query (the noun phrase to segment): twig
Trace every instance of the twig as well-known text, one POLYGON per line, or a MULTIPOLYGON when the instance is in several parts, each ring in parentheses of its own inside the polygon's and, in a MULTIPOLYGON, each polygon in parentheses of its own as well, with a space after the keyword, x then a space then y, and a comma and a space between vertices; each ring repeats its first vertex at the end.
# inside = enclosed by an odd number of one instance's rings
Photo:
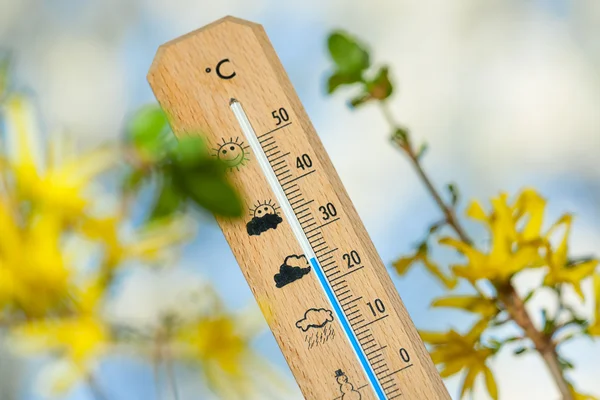
POLYGON ((500 288, 499 293, 499 297, 506 307, 507 311, 515 323, 524 331, 526 335, 533 343, 537 351, 541 356, 546 364, 550 372, 562 395, 564 400, 573 400, 573 396, 568 383, 565 378, 559 361, 555 343, 553 341, 551 335, 547 335, 539 331, 534 325, 532 320, 525 307, 525 305, 512 284, 508 283, 505 287, 500 288))
POLYGON ((174 400, 180 400, 179 393, 176 378, 174 371, 173 364, 171 359, 170 354, 165 357, 165 364, 168 380, 169 380, 173 395, 174 400))
POLYGON ((92 375, 91 374, 87 376, 87 383, 91 393, 96 400, 108 400, 108 398, 105 394, 101 389, 92 375))
POLYGON ((162 352, 160 332, 156 334, 155 342, 153 360, 153 369, 155 385, 156 396, 157 400, 162 398, 162 391, 160 381, 160 365, 162 361, 162 352))
MULTIPOLYGON (((444 215, 446 221, 454 230, 462 241, 471 245, 472 242, 458 221, 456 217, 454 209, 446 204, 426 173, 421 164, 417 153, 408 139, 402 142, 398 142, 398 144, 405 152, 412 164, 421 180, 436 203, 444 215)), ((399 126, 394 119, 386 103, 384 102, 380 102, 381 107, 384 117, 393 129, 398 129, 399 126)))
MULTIPOLYGON (((511 281, 502 287, 495 286, 498 293, 499 307, 504 306, 512 319, 523 331, 528 338, 534 343, 536 349, 546 364, 564 400, 574 400, 570 387, 563 373, 558 357, 556 346, 551 337, 544 334, 537 329, 526 309, 525 304, 516 291, 511 281)), ((461 240, 469 245, 473 243, 456 217, 454 208, 446 204, 422 166, 418 154, 414 149, 408 136, 404 138, 393 138, 399 147, 405 152, 427 190, 444 215, 446 222, 454 231, 461 240)), ((379 102, 384 118, 394 131, 402 128, 395 120, 386 102, 379 102)), ((474 284, 473 287, 483 296, 482 291, 474 284)))

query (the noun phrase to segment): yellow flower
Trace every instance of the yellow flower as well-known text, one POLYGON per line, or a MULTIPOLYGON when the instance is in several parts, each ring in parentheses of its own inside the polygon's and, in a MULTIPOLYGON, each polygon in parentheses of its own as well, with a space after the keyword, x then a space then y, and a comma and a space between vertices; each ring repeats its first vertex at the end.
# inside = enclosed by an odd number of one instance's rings
POLYGON ((86 372, 91 368, 93 363, 103 352, 110 342, 110 334, 109 329, 106 325, 96 314, 98 305, 103 293, 102 287, 98 285, 91 285, 80 291, 76 299, 77 303, 72 316, 58 319, 48 319, 29 322, 12 330, 17 342, 22 344, 24 348, 33 351, 58 351, 61 357, 70 367, 63 376, 59 376, 54 388, 59 391, 66 391, 79 379, 86 376, 86 372))
MULTIPOLYGON (((189 350, 184 354, 193 361, 199 361, 202 372, 210 388, 222 398, 258 398, 262 394, 286 391, 287 385, 282 382, 280 377, 261 359, 259 355, 252 353, 250 339, 247 335, 243 320, 224 314, 219 314, 203 318, 191 325, 181 329, 176 336, 177 343, 182 344, 189 350)), ((285 394, 280 397, 285 399, 285 394)))
POLYGON ((443 307, 456 308, 479 314, 485 319, 490 319, 497 315, 500 311, 497 306, 495 301, 493 299, 487 298, 477 295, 458 295, 454 296, 448 296, 439 298, 434 300, 431 305, 433 307, 443 307))
POLYGON ((11 211, 0 201, 0 224, 2 231, 0 238, 0 305, 11 305, 19 307, 30 317, 43 315, 47 310, 57 305, 59 301, 64 299, 67 293, 70 275, 70 271, 65 264, 61 251, 61 225, 56 215, 48 214, 31 214, 29 226, 22 228, 14 218, 11 211))
POLYGON ((581 287, 581 282, 593 274, 598 264, 598 260, 589 260, 574 264, 570 264, 568 258, 568 240, 571 228, 572 220, 572 215, 563 215, 552 227, 547 234, 546 257, 546 262, 548 266, 548 272, 544 280, 544 285, 549 286, 555 286, 564 283, 572 285, 577 294, 583 299, 583 293, 581 287), (564 225, 564 235, 558 247, 554 249, 549 242, 549 238, 555 229, 562 225, 564 225))
POLYGON ((104 251, 102 264, 111 271, 123 259, 123 251, 118 232, 120 221, 117 217, 108 217, 106 218, 84 218, 80 227, 81 233, 86 236, 89 240, 100 242, 104 251))
POLYGON ((412 265, 419 262, 423 264, 426 269, 443 283, 446 288, 453 289, 456 285, 458 280, 454 277, 445 275, 437 265, 428 257, 427 246, 422 245, 413 256, 402 257, 394 262, 393 265, 399 275, 404 275, 412 265))
POLYGON ((200 360, 203 366, 208 366, 209 369, 213 368, 217 368, 231 375, 238 375, 242 372, 240 368, 240 360, 245 354, 248 348, 248 344, 246 340, 236 329, 234 321, 226 316, 217 316, 200 320, 200 321, 184 330, 180 333, 178 339, 190 345, 191 346, 194 357, 200 360))
POLYGON ((81 227, 81 231, 88 239, 99 242, 103 246, 104 252, 103 265, 112 271, 120 262, 133 259, 151 263, 159 262, 163 263, 173 246, 182 242, 192 236, 194 227, 182 218, 166 219, 154 223, 133 234, 130 240, 120 237, 119 231, 122 220, 117 216, 103 218, 84 218, 81 227))
POLYGON ((480 339, 481 334, 487 325, 486 321, 476 324, 466 335, 462 335, 453 330, 442 333, 420 331, 421 338, 432 347, 430 353, 434 363, 442 368, 440 370, 441 377, 446 378, 452 376, 465 370, 465 375, 461 392, 461 398, 465 396, 468 392, 473 390, 474 382, 479 375, 483 373, 488 392, 493 399, 498 399, 498 392, 496 383, 493 375, 486 363, 488 358, 494 354, 496 350, 485 347, 481 344, 480 339))
POLYGON ((483 279, 501 282, 507 281, 515 274, 528 267, 539 267, 541 263, 538 248, 541 242, 540 237, 541 222, 545 205, 545 201, 532 190, 524 190, 513 205, 508 204, 507 195, 503 194, 496 198, 492 199, 492 210, 488 216, 478 202, 474 201, 467 210, 467 216, 479 221, 485 223, 491 235, 491 248, 489 252, 484 252, 477 249, 471 244, 463 241, 448 237, 441 239, 439 243, 453 247, 467 258, 468 263, 463 265, 455 265, 452 269, 454 274, 473 282, 483 279))
POLYGON ((54 147, 50 146, 43 151, 36 123, 34 106, 23 96, 14 95, 7 99, 1 111, 10 151, 8 165, 5 169, 12 175, 20 199, 31 201, 36 205, 62 216, 68 221, 81 214, 91 201, 85 193, 92 178, 105 171, 117 162, 118 156, 114 150, 106 148, 90 152, 76 158, 71 154, 61 154, 59 150, 63 144, 54 142, 54 147))
POLYGON ((193 223, 191 225, 189 219, 183 217, 157 221, 145 227, 143 230, 136 232, 135 238, 125 245, 125 256, 128 258, 135 258, 143 261, 150 262, 161 260, 169 256, 168 250, 173 248, 174 244, 179 244, 192 236, 195 228, 193 223))
POLYGON ((598 398, 594 396, 587 394, 578 392, 574 387, 573 385, 569 385, 571 393, 572 393, 574 400, 598 400, 598 398))
POLYGON ((594 285, 595 300, 595 304, 594 323, 589 326, 588 330, 591 335, 600 337, 600 274, 595 274, 593 279, 594 285))
POLYGON ((598 398, 594 396, 588 394, 582 393, 576 392, 578 391, 573 390, 572 393, 574 397, 574 400, 598 400, 598 398))
POLYGON ((518 197, 514 206, 514 215, 517 221, 524 221, 524 227, 516 232, 520 242, 534 242, 540 239, 546 202, 534 189, 524 189, 518 197))

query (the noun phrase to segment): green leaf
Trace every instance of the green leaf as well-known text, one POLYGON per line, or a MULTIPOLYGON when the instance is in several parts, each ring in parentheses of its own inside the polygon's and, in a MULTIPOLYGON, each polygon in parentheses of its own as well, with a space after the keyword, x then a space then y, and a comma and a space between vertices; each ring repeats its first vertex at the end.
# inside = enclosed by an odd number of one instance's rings
POLYGON ((328 39, 328 46, 329 52, 339 71, 341 72, 353 74, 359 74, 363 71, 368 68, 370 64, 368 51, 364 48, 353 38, 344 32, 339 31, 331 34, 328 39))
POLYGON ((356 73, 346 72, 337 71, 329 77, 328 82, 327 93, 330 94, 334 92, 337 88, 343 85, 353 84, 359 82, 363 82, 362 77, 360 73, 356 73))
POLYGON ((170 155, 175 163, 183 167, 188 168, 201 163, 205 160, 209 158, 208 152, 204 140, 199 136, 186 136, 188 137, 181 138, 171 150, 170 155))
POLYGON ((373 98, 368 94, 362 94, 362 95, 355 97, 349 101, 351 102, 349 103, 352 108, 356 108, 364 104, 373 98))
POLYGON ((393 133, 393 138, 402 142, 402 143, 406 143, 408 139, 409 131, 406 129, 401 127, 397 127, 393 133))
POLYGON ((140 188, 144 181, 147 176, 146 172, 141 169, 132 169, 127 172, 123 179, 122 184, 122 190, 125 192, 133 192, 140 188))
POLYGON ((456 206, 459 200, 460 196, 458 189, 455 184, 451 183, 447 185, 447 189, 451 197, 451 205, 456 206))
POLYGON ((502 341, 502 344, 510 343, 523 340, 523 337, 519 336, 514 336, 507 338, 502 341))
POLYGON ((555 321, 551 318, 548 317, 547 309, 543 309, 541 312, 542 316, 542 320, 543 326, 542 332, 547 335, 550 335, 553 331, 555 327, 555 321))
POLYGON ((439 221, 431 225, 428 230, 428 235, 432 235, 435 233, 442 227, 447 223, 444 219, 443 221, 439 221))
POLYGON ((11 62, 9 56, 0 54, 0 99, 5 95, 7 91, 10 74, 10 70, 11 62))
POLYGON ((131 142, 142 158, 157 161, 163 158, 175 143, 175 138, 170 130, 166 116, 162 110, 158 105, 147 105, 138 110, 132 117, 128 125, 127 132, 127 139, 131 142))
POLYGON ((562 370, 570 370, 575 368, 574 364, 573 364, 569 361, 561 356, 558 356, 558 361, 560 366, 562 370))
POLYGON ((426 143, 422 143, 417 152, 416 157, 419 161, 422 158, 428 149, 428 144, 426 143))
POLYGON ((525 347, 520 347, 514 350, 514 352, 515 355, 521 355, 525 353, 530 350, 531 349, 529 349, 525 347))
POLYGON ((185 200, 183 195, 173 183, 173 178, 170 173, 164 172, 160 186, 158 195, 156 199, 150 216, 150 220, 155 220, 171 216, 173 214, 178 210, 185 200))
POLYGON ((523 300, 524 303, 527 303, 534 295, 536 293, 535 290, 530 290, 526 295, 523 300))
POLYGON ((380 69, 375 77, 372 81, 367 84, 367 88, 369 92, 374 99, 380 100, 384 100, 391 96, 393 92, 393 86, 389 78, 389 69, 386 65, 380 69))
POLYGON ((498 327, 512 321, 512 319, 511 319, 502 312, 500 312, 496 317, 496 319, 495 319, 490 322, 490 326, 494 327, 498 327))
POLYGON ((207 159, 193 166, 179 165, 173 170, 173 182, 180 191, 198 206, 218 215, 228 217, 239 217, 242 213, 242 206, 241 201, 235 189, 227 180, 222 163, 215 160, 207 159))

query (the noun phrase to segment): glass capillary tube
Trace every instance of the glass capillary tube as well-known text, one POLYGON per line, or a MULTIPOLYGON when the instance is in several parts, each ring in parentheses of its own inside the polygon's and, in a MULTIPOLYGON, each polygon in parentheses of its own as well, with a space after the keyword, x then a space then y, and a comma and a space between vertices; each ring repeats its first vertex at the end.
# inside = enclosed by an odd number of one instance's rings
POLYGON ((244 135, 247 140, 262 171, 274 194, 276 199, 307 259, 311 264, 316 275, 335 312, 347 338, 351 345, 379 400, 386 400, 383 389, 376 377, 375 373, 359 343, 342 308, 329 283, 305 234, 269 161, 250 122, 239 101, 232 98, 230 102, 230 106, 239 124, 244 135))

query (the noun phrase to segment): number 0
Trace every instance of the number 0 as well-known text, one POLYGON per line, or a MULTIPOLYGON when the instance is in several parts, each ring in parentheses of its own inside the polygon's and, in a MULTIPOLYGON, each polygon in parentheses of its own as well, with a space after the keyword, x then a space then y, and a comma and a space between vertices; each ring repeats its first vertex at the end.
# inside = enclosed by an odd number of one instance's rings
POLYGON ((410 362, 410 357, 408 352, 405 348, 401 348, 399 351, 401 357, 403 361, 407 363, 410 362))

